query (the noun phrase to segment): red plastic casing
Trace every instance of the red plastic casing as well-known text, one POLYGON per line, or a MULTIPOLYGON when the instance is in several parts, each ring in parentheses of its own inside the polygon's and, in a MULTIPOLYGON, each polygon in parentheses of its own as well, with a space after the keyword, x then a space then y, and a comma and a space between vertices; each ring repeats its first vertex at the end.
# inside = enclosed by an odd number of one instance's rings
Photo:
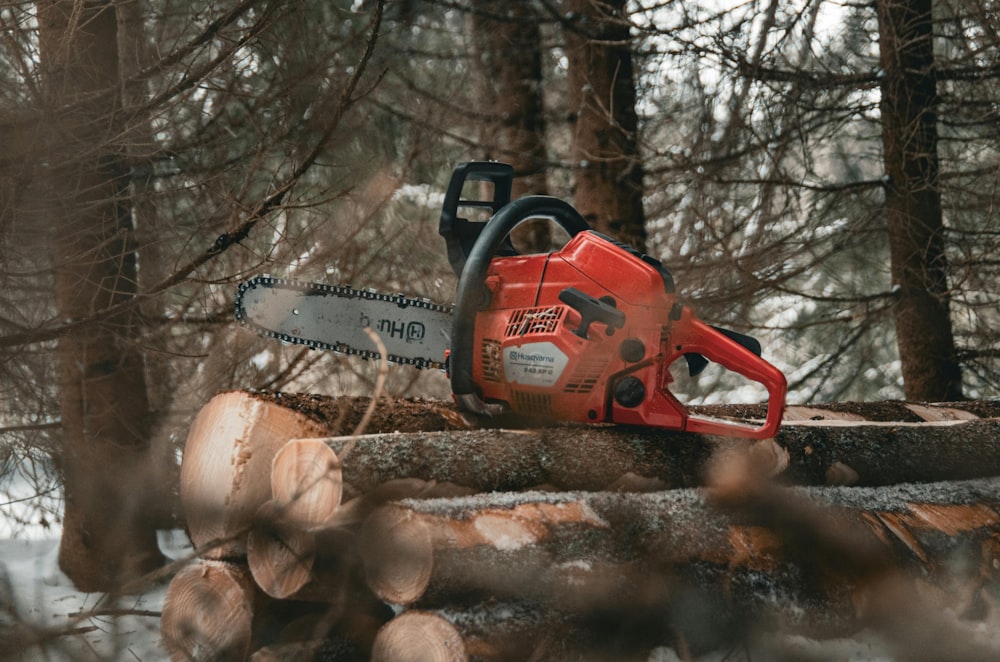
POLYGON ((620 423, 752 438, 772 438, 780 425, 785 403, 786 379, 778 369, 732 339, 697 319, 689 307, 680 304, 666 285, 658 267, 643 260, 638 254, 589 231, 575 235, 561 250, 548 254, 494 258, 485 279, 492 296, 488 307, 476 314, 473 377, 486 402, 504 402, 516 413, 571 421, 620 423), (694 415, 670 393, 670 365, 688 352, 697 353, 767 388, 767 417, 761 426, 694 415), (598 320, 590 324, 586 340, 574 333, 582 321, 578 311, 559 300, 560 292, 571 287, 595 298, 610 297, 625 317, 624 326, 608 335, 608 326, 598 320), (625 379, 632 388, 632 397, 615 398, 615 390, 625 379), (636 396, 636 380, 642 384, 636 396), (635 350, 641 342, 641 355, 635 350))

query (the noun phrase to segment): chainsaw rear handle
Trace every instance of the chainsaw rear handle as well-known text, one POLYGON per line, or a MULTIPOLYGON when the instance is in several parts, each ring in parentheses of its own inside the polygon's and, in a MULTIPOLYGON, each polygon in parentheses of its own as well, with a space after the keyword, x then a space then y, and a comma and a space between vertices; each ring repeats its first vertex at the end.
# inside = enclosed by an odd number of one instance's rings
POLYGON ((726 333, 704 323, 691 315, 682 326, 671 334, 671 363, 682 355, 691 352, 699 354, 752 381, 762 384, 768 390, 768 403, 766 419, 760 426, 689 414, 684 429, 691 432, 763 439, 774 437, 780 426, 784 411, 787 384, 786 379, 781 371, 726 333))
POLYGON ((568 203, 556 197, 536 195, 521 198, 504 206, 485 224, 467 256, 459 278, 453 320, 449 368, 452 391, 459 405, 472 412, 483 414, 493 413, 477 394, 473 376, 473 358, 475 354, 475 322, 477 312, 489 304, 489 292, 485 285, 488 268, 511 231, 522 221, 532 218, 548 218, 555 222, 572 237, 591 228, 581 214, 568 203))

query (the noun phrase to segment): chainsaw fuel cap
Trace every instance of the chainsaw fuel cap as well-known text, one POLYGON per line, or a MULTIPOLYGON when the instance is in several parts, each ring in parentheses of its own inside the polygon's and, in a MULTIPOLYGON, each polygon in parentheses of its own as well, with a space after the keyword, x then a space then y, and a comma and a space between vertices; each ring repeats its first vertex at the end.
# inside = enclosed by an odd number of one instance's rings
POLYGON ((628 338, 623 340, 619 348, 619 354, 622 359, 629 363, 635 363, 641 361, 645 355, 645 345, 639 338, 628 338))

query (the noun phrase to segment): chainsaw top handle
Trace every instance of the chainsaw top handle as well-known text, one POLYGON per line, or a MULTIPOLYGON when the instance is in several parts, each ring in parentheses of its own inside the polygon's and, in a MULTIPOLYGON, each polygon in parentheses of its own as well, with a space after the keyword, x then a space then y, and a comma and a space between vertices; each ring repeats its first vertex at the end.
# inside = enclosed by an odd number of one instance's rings
POLYGON ((571 237, 591 228, 578 211, 565 201, 551 196, 534 195, 521 198, 504 206, 484 225, 467 256, 459 278, 453 320, 449 367, 451 387, 458 404, 467 410, 482 414, 492 413, 476 392, 476 386, 473 379, 473 358, 475 354, 474 328, 477 312, 488 306, 490 294, 485 284, 487 272, 492 259, 496 256, 510 233, 520 222, 532 218, 547 218, 553 220, 571 237))
MULTIPOLYGON (((509 164, 492 161, 470 161, 458 165, 454 170, 446 192, 441 211, 439 225, 439 233, 445 240, 449 262, 456 275, 460 276, 468 256, 485 225, 482 221, 470 220, 459 216, 460 208, 488 209, 490 218, 510 202, 514 175, 513 167, 509 164), (467 180, 492 184, 492 199, 467 199, 462 197, 467 180)), ((515 252, 511 242, 505 238, 497 253, 509 255, 515 252)), ((486 191, 470 191, 470 193, 486 193, 486 191)))

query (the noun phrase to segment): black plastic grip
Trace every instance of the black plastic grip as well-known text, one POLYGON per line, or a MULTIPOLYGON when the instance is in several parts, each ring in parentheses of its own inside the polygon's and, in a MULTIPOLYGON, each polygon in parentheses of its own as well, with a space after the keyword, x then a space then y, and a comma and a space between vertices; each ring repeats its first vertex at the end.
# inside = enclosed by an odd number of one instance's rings
POLYGON ((614 331, 623 327, 626 321, 626 315, 615 307, 613 299, 609 301, 596 298, 572 287, 566 287, 558 296, 559 300, 576 310, 581 317, 581 321, 577 329, 572 332, 585 341, 588 337, 589 326, 594 322, 599 322, 605 324, 607 336, 613 335, 614 331))
MULTIPOLYGON (((514 173, 512 166, 505 163, 489 161, 472 161, 459 164, 454 170, 442 206, 439 224, 439 234, 445 239, 448 259, 456 275, 461 275, 466 260, 486 223, 472 221, 459 217, 459 207, 474 207, 490 209, 490 218, 510 202, 514 173), (493 200, 471 200, 461 198, 466 181, 480 181, 493 183, 493 200)), ((513 247, 508 243, 504 249, 513 253, 513 247)))
POLYGON ((502 208, 486 223, 468 255, 459 279, 454 313, 449 364, 451 387, 453 392, 466 407, 474 406, 467 396, 476 396, 476 386, 473 379, 474 335, 476 315, 488 302, 489 294, 485 287, 486 276, 490 263, 509 234, 522 221, 532 218, 549 218, 555 222, 572 237, 579 233, 590 229, 585 219, 571 205, 560 199, 548 196, 527 196, 510 203, 502 208))

